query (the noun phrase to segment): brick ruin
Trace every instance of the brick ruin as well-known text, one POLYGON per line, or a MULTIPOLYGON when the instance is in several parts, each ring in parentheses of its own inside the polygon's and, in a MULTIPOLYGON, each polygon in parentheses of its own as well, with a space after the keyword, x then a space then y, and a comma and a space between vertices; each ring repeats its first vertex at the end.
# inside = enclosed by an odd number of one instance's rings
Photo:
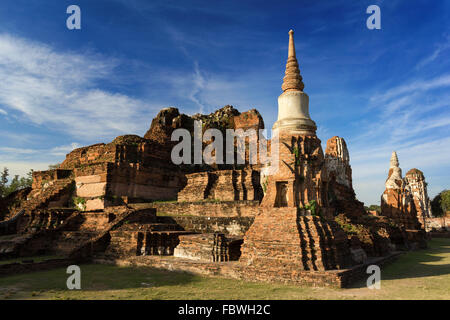
POLYGON ((404 179, 399 164, 397 153, 394 151, 391 156, 389 173, 385 184, 386 188, 381 198, 381 214, 390 218, 403 225, 410 230, 424 230, 429 231, 430 227, 429 222, 432 217, 431 210, 431 203, 427 193, 427 185, 423 173, 419 170, 414 168, 408 171, 404 179))
MULTIPOLYGON (((309 115, 309 98, 305 92, 296 57, 293 36, 291 30, 286 71, 279 100, 278 119, 274 126, 279 140, 263 141, 278 152, 278 171, 269 175, 267 166, 249 164, 247 152, 244 165, 216 164, 172 164, 171 152, 176 143, 171 140, 172 132, 180 127, 194 133, 194 120, 202 120, 202 131, 213 128, 223 132, 227 129, 264 129, 264 121, 256 109, 241 113, 230 105, 208 115, 185 116, 175 108, 163 108, 153 120, 150 128, 144 136, 129 135, 121 136, 106 144, 102 143, 73 150, 57 169, 33 173, 33 187, 14 194, 0 203, 3 215, 0 224, 0 259, 14 257, 52 254, 104 263, 126 263, 220 275, 242 279, 344 286, 362 272, 364 264, 384 261, 397 251, 425 245, 425 221, 419 217, 429 217, 429 206, 423 174, 417 169, 411 170, 403 180, 398 163, 391 161, 391 168, 382 201, 382 216, 369 215, 364 209, 363 203, 357 200, 353 187, 349 153, 344 139, 336 136, 329 139, 323 152, 320 139, 316 136, 316 125, 309 115)), ((203 141, 202 150, 209 144, 203 141)))

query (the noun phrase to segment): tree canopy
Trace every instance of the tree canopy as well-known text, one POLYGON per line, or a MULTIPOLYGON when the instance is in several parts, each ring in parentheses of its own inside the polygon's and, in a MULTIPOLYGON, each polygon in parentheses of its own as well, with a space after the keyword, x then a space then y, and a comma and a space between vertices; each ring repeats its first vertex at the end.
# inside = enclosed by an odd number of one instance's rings
POLYGON ((441 216, 445 215, 446 212, 450 211, 450 190, 444 190, 435 196, 431 203, 431 206, 433 215, 438 217, 441 216))
POLYGON ((0 175, 0 198, 6 197, 11 193, 24 188, 31 186, 32 182, 32 174, 33 170, 29 171, 26 177, 19 177, 19 175, 15 175, 9 182, 9 170, 5 167, 0 175))
POLYGON ((368 211, 375 211, 379 213, 381 212, 381 207, 378 205, 369 205, 371 206, 366 207, 368 206, 365 206, 365 209, 368 211))

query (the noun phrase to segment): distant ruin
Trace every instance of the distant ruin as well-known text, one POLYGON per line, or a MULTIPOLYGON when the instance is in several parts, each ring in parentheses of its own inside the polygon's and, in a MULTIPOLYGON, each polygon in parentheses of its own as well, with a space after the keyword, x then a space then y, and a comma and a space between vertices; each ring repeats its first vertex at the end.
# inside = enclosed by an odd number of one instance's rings
POLYGON ((154 119, 144 137, 129 135, 118 137, 108 144, 103 143, 72 150, 58 169, 33 173, 33 189, 14 195, 3 207, 10 208, 0 225, 0 259, 14 257, 52 254, 82 261, 148 266, 258 281, 276 281, 324 286, 345 286, 364 274, 368 264, 382 264, 397 256, 397 252, 426 246, 427 219, 431 214, 423 173, 416 169, 411 169, 403 180, 396 153, 393 155, 382 203, 381 215, 372 215, 366 212, 362 203, 356 199, 353 187, 349 153, 344 139, 336 136, 329 139, 324 152, 316 133, 317 125, 309 116, 309 98, 306 93, 296 57, 293 34, 290 30, 288 59, 282 86, 283 91, 278 100, 278 119, 273 128, 279 133, 279 142, 263 141, 279 151, 279 171, 268 175, 265 166, 245 164, 176 165, 171 162, 171 150, 177 142, 171 141, 172 132, 179 127, 192 131, 194 120, 202 120, 204 129, 264 129, 264 121, 257 110, 240 112, 231 106, 226 106, 209 115, 184 115, 175 108, 163 108, 154 119))

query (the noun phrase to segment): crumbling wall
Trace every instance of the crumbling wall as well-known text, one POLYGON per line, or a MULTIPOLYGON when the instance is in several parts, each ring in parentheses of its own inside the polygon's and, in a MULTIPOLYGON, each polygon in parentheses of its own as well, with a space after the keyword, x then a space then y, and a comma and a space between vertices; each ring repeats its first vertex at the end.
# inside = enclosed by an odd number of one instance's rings
POLYGON ((334 208, 335 214, 344 214, 350 217, 360 217, 366 214, 363 203, 357 200, 352 184, 352 170, 351 170, 349 153, 344 139, 337 136, 328 139, 325 154, 325 165, 328 178, 328 196, 330 206, 334 208))

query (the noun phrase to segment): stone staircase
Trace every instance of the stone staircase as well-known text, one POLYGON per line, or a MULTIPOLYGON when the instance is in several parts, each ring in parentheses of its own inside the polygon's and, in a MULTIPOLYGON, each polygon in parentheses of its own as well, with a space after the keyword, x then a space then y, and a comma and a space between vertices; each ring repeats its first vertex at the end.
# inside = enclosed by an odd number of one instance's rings
POLYGON ((12 217, 22 210, 24 210, 26 214, 31 214, 35 210, 41 208, 47 207, 50 202, 57 200, 65 193, 70 192, 73 187, 74 181, 70 178, 55 180, 49 182, 40 189, 33 189, 28 196, 27 200, 16 210, 10 213, 8 217, 12 217))
POLYGON ((24 233, 13 234, 5 236, 0 236, 0 259, 19 256, 30 256, 38 254, 45 254, 55 235, 76 217, 76 214, 73 214, 75 210, 66 208, 66 209, 60 208, 62 209, 47 209, 32 217, 25 217, 24 220, 28 220, 24 224, 28 225, 28 231, 24 233))
POLYGON ((23 209, 22 209, 9 219, 4 221, 0 221, 0 236, 2 235, 6 235, 15 233, 16 229, 17 221, 25 214, 25 210, 23 209))
POLYGON ((67 256, 75 253, 83 244, 87 244, 104 235, 116 224, 121 222, 131 211, 127 210, 120 212, 113 213, 110 209, 105 211, 80 212, 61 230, 58 231, 52 242, 52 246, 48 249, 49 253, 67 256))
POLYGON ((5 220, 1 222, 0 235, 5 235, 9 234, 31 232, 30 228, 33 224, 34 218, 32 212, 40 208, 45 208, 52 201, 58 200, 63 195, 70 192, 73 185, 73 180, 69 178, 67 179, 55 180, 48 183, 48 185, 42 189, 36 189, 31 191, 26 201, 18 208, 5 215, 5 220))

